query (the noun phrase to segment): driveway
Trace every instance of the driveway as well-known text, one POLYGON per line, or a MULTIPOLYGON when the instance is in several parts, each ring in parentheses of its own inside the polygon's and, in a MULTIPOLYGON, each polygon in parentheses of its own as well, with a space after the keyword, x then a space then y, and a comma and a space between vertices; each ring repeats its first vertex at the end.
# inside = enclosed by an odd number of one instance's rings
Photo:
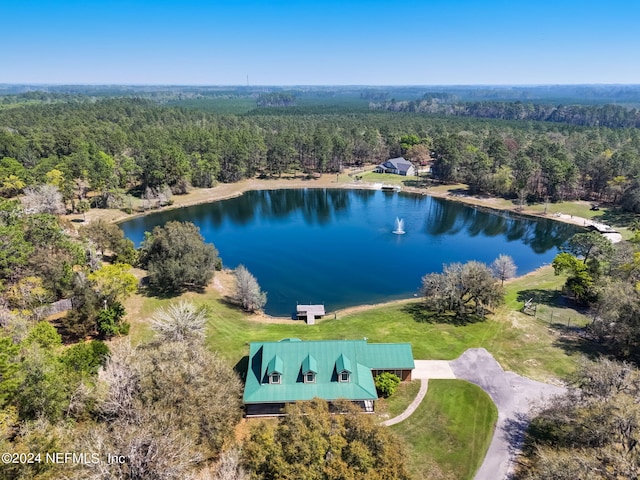
POLYGON ((450 366, 450 362, 442 360, 414 360, 415 368, 412 373, 412 379, 454 379, 456 378, 450 366))
POLYGON ((468 349, 457 359, 448 363, 456 378, 469 381, 479 386, 489 394, 498 409, 498 419, 495 432, 484 461, 476 475, 474 480, 501 480, 507 478, 512 472, 513 461, 521 447, 533 407, 544 403, 553 396, 565 393, 564 388, 531 380, 511 372, 505 372, 492 355, 483 348, 468 349))

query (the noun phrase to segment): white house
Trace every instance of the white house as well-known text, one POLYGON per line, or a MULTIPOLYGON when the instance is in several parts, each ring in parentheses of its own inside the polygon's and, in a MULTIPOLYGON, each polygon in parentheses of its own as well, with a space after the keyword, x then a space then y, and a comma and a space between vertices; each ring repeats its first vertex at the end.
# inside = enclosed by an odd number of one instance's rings
POLYGON ((378 165, 375 170, 376 173, 387 173, 396 174, 404 176, 409 176, 415 174, 415 168, 412 163, 402 157, 390 159, 379 165, 378 165))

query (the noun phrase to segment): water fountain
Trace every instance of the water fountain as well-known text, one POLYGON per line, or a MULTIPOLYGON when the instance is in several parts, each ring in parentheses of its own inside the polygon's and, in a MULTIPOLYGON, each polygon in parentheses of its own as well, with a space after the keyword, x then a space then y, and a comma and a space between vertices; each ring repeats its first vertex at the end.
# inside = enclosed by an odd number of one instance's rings
POLYGON ((404 220, 397 217, 396 216, 395 225, 395 230, 392 231, 392 233, 397 234, 405 234, 404 227, 404 220))

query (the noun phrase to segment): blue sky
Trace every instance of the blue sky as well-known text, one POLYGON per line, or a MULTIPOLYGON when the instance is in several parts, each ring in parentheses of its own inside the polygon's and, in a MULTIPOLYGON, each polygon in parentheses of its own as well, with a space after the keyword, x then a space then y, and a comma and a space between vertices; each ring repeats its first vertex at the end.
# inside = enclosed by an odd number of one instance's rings
POLYGON ((253 85, 392 85, 640 83, 640 2, 636 0, 577 1, 573 0, 365 0, 267 0, 182 0, 127 1, 121 0, 0 0, 0 83, 145 84, 242 85, 248 81, 253 85))

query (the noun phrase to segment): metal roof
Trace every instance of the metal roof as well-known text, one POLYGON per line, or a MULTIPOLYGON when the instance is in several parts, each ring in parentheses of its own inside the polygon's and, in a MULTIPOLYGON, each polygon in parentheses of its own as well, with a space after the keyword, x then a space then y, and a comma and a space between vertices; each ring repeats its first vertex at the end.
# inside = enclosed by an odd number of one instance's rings
POLYGON ((336 363, 336 369, 337 373, 345 372, 352 372, 351 362, 350 359, 343 354, 341 354, 336 363))
POLYGON ((304 360, 302 364, 302 373, 305 374, 310 372, 317 373, 318 373, 318 371, 317 362, 313 356, 309 355, 307 355, 304 360))
POLYGON ((269 375, 276 373, 282 374, 284 371, 284 365, 283 361, 279 356, 275 355, 268 364, 266 373, 269 375))
POLYGON ((312 399, 318 397, 327 400, 335 400, 341 398, 352 400, 373 400, 378 399, 371 371, 373 369, 414 369, 414 363, 410 344, 369 344, 364 340, 326 340, 322 341, 256 342, 250 343, 249 362, 245 385, 244 403, 278 403, 312 399), (280 384, 269 384, 268 377, 270 370, 281 374, 280 384), (307 370, 316 373, 314 383, 305 383, 303 377, 307 370), (350 372, 349 382, 338 382, 338 374, 345 370, 350 372))

